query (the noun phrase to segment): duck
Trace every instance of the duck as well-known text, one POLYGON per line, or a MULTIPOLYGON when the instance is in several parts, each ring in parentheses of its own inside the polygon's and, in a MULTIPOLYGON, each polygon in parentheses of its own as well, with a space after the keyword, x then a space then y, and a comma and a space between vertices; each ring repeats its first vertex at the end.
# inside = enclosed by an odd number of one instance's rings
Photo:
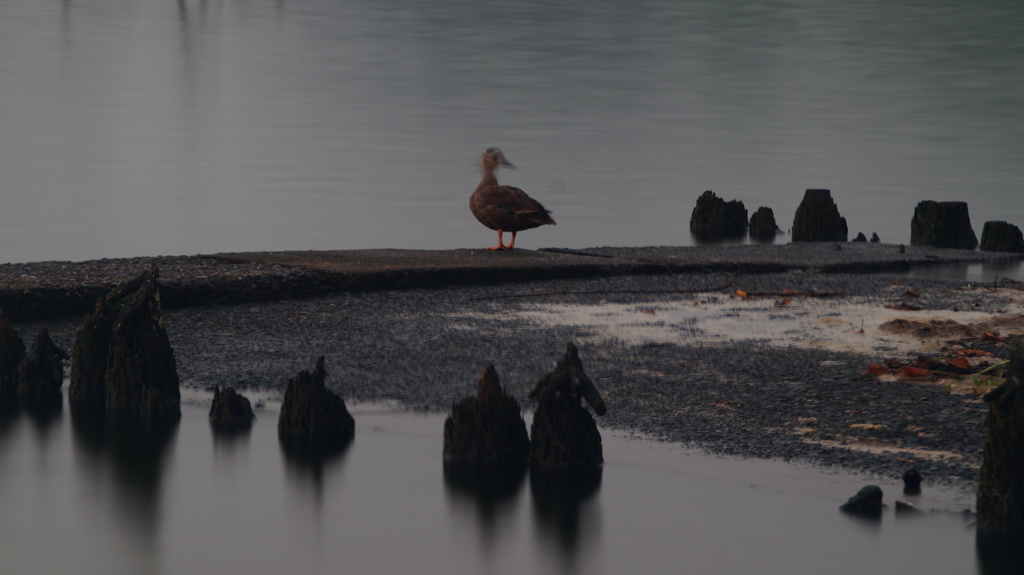
POLYGON ((516 168, 497 147, 489 147, 484 152, 480 160, 482 179, 470 198, 469 203, 470 210, 480 223, 498 233, 498 245, 485 248, 491 250, 510 250, 514 249, 517 232, 545 225, 556 225, 555 220, 550 215, 550 211, 519 188, 499 184, 494 171, 501 166, 516 168), (511 239, 508 245, 503 244, 503 232, 511 232, 511 239))

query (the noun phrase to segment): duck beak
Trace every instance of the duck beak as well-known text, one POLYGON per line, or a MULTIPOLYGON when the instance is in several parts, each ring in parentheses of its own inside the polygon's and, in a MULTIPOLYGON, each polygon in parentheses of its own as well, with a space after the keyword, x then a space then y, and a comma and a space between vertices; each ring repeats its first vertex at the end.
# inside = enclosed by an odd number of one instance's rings
POLYGON ((509 161, 502 154, 501 159, 501 165, 512 169, 516 169, 518 168, 514 164, 509 161))

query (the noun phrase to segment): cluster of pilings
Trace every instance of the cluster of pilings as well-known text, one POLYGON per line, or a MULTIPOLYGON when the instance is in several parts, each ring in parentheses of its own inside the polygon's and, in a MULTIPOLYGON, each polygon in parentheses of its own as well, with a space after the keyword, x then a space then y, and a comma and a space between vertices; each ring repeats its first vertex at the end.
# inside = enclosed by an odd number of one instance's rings
POLYGON ((604 400, 585 371, 576 346, 570 342, 563 357, 551 372, 541 378, 528 397, 538 401, 529 437, 517 400, 509 396, 500 385, 497 373, 491 364, 479 377, 477 395, 455 403, 444 427, 444 457, 446 462, 458 464, 518 465, 528 463, 532 466, 595 468, 603 464, 601 437, 594 418, 580 402, 584 399, 598 416, 606 412, 604 400))
MULTIPOLYGON (((708 189, 698 198, 691 214, 690 231, 696 240, 703 243, 742 239, 748 234, 753 241, 770 242, 783 231, 776 225, 773 209, 762 206, 747 221, 747 211, 742 201, 736 200, 725 201, 708 189)), ((926 200, 916 206, 911 223, 911 245, 970 250, 979 248, 979 242, 971 225, 967 203, 956 201, 939 202, 926 200)), ((847 221, 841 215, 829 189, 807 189, 796 211, 790 233, 793 242, 846 242, 849 236, 847 221)), ((984 225, 980 247, 983 251, 1024 253, 1024 236, 1016 225, 1003 221, 989 221, 984 225)), ((863 232, 859 232, 853 242, 869 242, 863 232)), ((872 233, 871 242, 881 242, 877 233, 872 233)))

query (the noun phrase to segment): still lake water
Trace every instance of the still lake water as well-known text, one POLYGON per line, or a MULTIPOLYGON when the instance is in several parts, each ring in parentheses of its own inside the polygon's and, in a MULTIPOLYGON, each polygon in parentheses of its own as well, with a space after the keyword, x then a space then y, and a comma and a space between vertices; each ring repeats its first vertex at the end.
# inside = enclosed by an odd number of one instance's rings
POLYGON ((891 504, 901 496, 899 482, 881 483, 889 507, 879 522, 844 515, 837 506, 866 483, 864 478, 797 468, 783 463, 703 457, 670 445, 603 432, 606 463, 601 473, 567 490, 557 478, 526 474, 502 486, 483 485, 446 473, 441 459, 443 416, 397 413, 385 406, 353 406, 357 438, 342 455, 324 461, 296 460, 285 455, 276 439, 277 412, 271 404, 260 413, 251 433, 230 438, 213 434, 206 420, 208 403, 187 402, 179 425, 162 431, 130 429, 82 419, 74 412, 27 410, 0 416, 0 545, 4 573, 15 575, 63 573, 95 574, 288 573, 575 573, 862 574, 867 573, 1002 574, 1020 566, 976 551, 973 527, 957 511, 973 506, 964 494, 926 488, 916 502, 921 508, 942 510, 913 517, 895 515, 891 504))
POLYGON ((744 3, 697 0, 534 2, 272 0, 13 0, 0 5, 0 262, 191 254, 249 250, 483 247, 495 240, 468 212, 467 198, 477 182, 476 158, 485 147, 499 145, 521 169, 499 174, 503 182, 522 187, 552 210, 559 225, 523 233, 522 248, 689 244, 688 219, 696 198, 706 189, 744 202, 749 211, 768 205, 787 229, 805 188, 829 187, 853 234, 877 232, 885 242, 907 243, 913 209, 919 200, 967 200, 977 235, 988 219, 1024 223, 1024 3, 1008 0, 915 2, 778 0, 744 3))

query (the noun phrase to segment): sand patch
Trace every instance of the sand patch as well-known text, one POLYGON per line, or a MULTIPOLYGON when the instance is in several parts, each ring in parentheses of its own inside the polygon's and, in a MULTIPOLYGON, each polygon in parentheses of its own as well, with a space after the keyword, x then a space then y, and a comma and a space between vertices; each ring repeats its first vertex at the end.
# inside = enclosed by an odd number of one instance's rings
POLYGON ((913 311, 890 309, 877 299, 845 297, 841 298, 792 297, 782 304, 775 298, 745 298, 706 293, 689 296, 680 301, 650 300, 627 304, 568 305, 554 303, 530 304, 510 313, 497 315, 469 314, 491 320, 512 317, 550 327, 569 326, 580 328, 579 339, 597 342, 615 341, 633 345, 709 343, 723 343, 754 340, 776 346, 814 348, 872 354, 936 353, 949 341, 996 330, 1024 332, 1024 306, 1015 303, 997 315, 982 311, 913 311))

